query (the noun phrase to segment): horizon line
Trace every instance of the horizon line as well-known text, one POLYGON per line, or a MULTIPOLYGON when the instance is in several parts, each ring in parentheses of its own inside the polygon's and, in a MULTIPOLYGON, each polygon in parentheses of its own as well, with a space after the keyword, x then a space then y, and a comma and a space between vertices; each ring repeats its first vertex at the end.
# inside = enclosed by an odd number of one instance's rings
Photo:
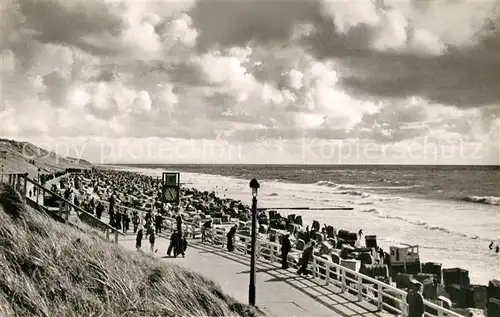
POLYGON ((410 166, 419 167, 425 166, 430 167, 499 167, 500 169, 500 164, 496 165, 488 164, 471 164, 467 165, 461 164, 371 164, 373 163, 365 164, 353 164, 345 163, 347 164, 317 163, 299 163, 295 164, 291 163, 284 164, 280 163, 95 163, 89 162, 93 165, 119 165, 123 166, 138 165, 178 165, 176 166, 183 165, 188 166, 197 165, 201 165, 238 166, 263 166, 267 165, 280 166, 401 166, 412 167, 410 166))

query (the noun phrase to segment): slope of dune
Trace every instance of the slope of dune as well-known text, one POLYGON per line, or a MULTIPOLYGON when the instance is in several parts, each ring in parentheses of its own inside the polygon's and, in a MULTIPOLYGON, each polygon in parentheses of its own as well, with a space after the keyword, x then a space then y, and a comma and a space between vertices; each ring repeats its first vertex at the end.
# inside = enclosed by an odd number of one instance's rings
POLYGON ((51 173, 69 168, 80 168, 91 167, 90 163, 84 160, 79 160, 74 158, 64 157, 57 154, 38 147, 30 143, 4 139, 0 139, 0 163, 4 172, 16 172, 23 173, 27 172, 34 177, 38 173, 39 168, 41 173, 51 173))

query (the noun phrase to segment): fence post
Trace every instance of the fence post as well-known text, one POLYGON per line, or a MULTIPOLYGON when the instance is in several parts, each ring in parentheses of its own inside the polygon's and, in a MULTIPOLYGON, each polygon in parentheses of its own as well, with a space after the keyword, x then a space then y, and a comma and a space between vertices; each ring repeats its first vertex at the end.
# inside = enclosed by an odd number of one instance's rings
POLYGON ((35 185, 33 185, 34 191, 36 191, 35 195, 36 197, 36 203, 39 204, 39 195, 40 189, 35 185))
POLYGON ((383 308, 383 287, 381 283, 378 283, 377 286, 377 299, 378 297, 377 304, 377 308, 380 312, 383 308))
POLYGON ((358 286, 358 300, 361 301, 363 300, 363 279, 361 274, 358 274, 357 279, 358 283, 357 288, 358 286))
POLYGON ((317 269, 317 265, 316 258, 313 254, 312 265, 312 275, 313 279, 316 278, 317 269))
POLYGON ((325 279, 326 285, 329 285, 330 277, 330 262, 326 262, 325 269, 325 276, 326 274, 325 279))
POLYGON ((24 186, 23 184, 24 190, 24 197, 26 197, 28 193, 27 192, 27 183, 28 173, 25 173, 24 176, 24 186))
POLYGON ((341 269, 341 288, 342 292, 345 292, 346 290, 346 276, 345 271, 342 267, 341 269))

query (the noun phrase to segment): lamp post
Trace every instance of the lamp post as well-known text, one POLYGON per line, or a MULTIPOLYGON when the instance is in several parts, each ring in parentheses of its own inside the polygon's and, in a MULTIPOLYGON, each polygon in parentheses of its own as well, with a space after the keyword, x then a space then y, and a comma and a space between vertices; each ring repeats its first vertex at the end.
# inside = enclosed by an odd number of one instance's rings
POLYGON ((257 214, 257 199, 258 189, 261 187, 256 179, 252 179, 250 182, 250 187, 252 190, 252 220, 251 243, 251 256, 250 271, 249 294, 249 303, 251 306, 255 306, 255 300, 256 294, 255 283, 256 261, 256 236, 257 214))

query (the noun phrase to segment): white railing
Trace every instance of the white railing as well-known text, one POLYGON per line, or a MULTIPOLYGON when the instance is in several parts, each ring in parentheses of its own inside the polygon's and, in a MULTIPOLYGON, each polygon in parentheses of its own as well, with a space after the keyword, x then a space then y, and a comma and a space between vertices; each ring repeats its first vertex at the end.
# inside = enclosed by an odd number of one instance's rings
MULTIPOLYGON (((314 278, 319 278, 325 281, 326 285, 333 285, 337 286, 344 292, 349 292, 356 295, 359 301, 366 301, 374 304, 377 308, 399 316, 407 316, 408 312, 407 297, 407 292, 367 276, 343 266, 332 261, 315 255, 309 265, 314 278)), ((280 244, 273 242, 259 239, 256 244, 256 254, 257 258, 266 260, 270 262, 281 262, 281 257, 280 252, 281 248, 280 244)), ((425 301, 426 310, 435 310, 435 315, 427 312, 423 316, 432 317, 463 317, 463 316, 426 300, 425 301)), ((226 244, 226 232, 220 228, 213 230, 208 230, 207 235, 206 243, 224 248, 226 244)), ((251 238, 247 236, 236 235, 234 245, 235 251, 247 255, 251 248, 251 238)))

